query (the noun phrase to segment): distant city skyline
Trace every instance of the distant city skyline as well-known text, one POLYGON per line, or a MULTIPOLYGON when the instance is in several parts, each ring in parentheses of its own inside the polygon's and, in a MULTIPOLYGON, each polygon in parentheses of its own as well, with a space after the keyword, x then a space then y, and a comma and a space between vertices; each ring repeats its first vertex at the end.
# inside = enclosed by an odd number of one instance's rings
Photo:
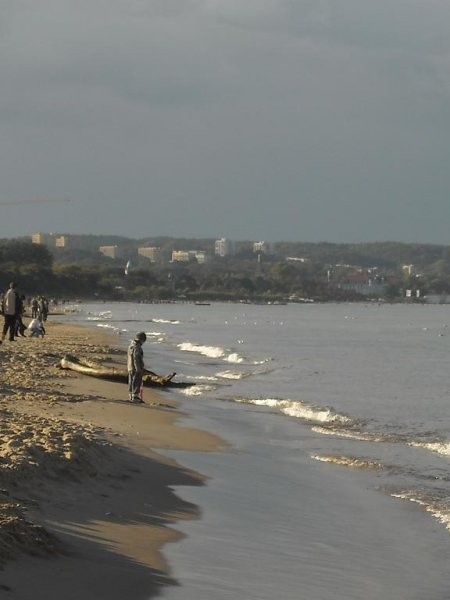
POLYGON ((0 110, 0 238, 22 237, 40 231, 74 234, 122 235, 126 237, 222 238, 248 240, 352 243, 386 241, 449 244, 450 202, 450 135, 450 3, 442 1, 354 0, 303 2, 299 0, 160 0, 145 3, 135 0, 105 4, 97 0, 44 0, 38 3, 4 2, 0 10, 0 72, 2 83, 0 110))

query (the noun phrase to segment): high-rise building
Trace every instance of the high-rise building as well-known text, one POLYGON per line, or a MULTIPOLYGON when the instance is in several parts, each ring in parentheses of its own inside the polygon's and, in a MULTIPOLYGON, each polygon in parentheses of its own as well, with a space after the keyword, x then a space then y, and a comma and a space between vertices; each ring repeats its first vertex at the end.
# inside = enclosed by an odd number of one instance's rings
POLYGON ((232 253, 232 244, 229 240, 225 238, 222 238, 215 241, 215 255, 219 256, 224 257, 232 253))
POLYGON ((263 241, 253 242, 253 251, 254 253, 263 254, 268 254, 270 250, 269 245, 267 242, 263 241))

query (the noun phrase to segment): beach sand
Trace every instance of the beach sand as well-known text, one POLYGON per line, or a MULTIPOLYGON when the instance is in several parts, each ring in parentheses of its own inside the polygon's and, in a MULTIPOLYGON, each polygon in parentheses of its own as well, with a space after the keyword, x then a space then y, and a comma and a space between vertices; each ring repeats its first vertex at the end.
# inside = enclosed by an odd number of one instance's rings
POLYGON ((125 364, 125 352, 114 346, 113 336, 78 326, 49 322, 45 339, 20 338, 14 343, 4 342, 0 349, 0 568, 0 597, 22 600, 41 598, 52 599, 145 599, 157 594, 163 586, 177 584, 161 551, 163 545, 181 538, 175 527, 178 520, 198 518, 199 508, 177 497, 172 488, 179 485, 200 486, 205 484, 205 477, 156 451, 165 449, 207 452, 226 449, 226 442, 207 432, 185 427, 181 422, 183 415, 167 391, 145 388, 143 406, 127 403, 127 385, 108 382, 59 369, 59 360, 67 353, 95 360, 125 364))

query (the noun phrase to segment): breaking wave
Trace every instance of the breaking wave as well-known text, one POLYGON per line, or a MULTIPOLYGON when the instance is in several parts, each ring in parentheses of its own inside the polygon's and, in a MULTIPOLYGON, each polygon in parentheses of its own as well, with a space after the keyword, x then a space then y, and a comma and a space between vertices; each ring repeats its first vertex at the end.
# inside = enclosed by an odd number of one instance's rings
POLYGON ((189 342, 185 342, 181 343, 177 346, 181 351, 190 352, 194 352, 210 358, 220 359, 228 362, 235 363, 241 363, 245 359, 237 353, 231 352, 219 346, 211 346, 194 344, 189 342))
POLYGON ((197 385, 185 388, 181 390, 180 389, 181 393, 187 396, 200 396, 213 391, 217 388, 212 385, 203 384, 197 385))
POLYGON ((450 456, 450 442, 424 442, 412 441, 407 444, 413 447, 421 448, 446 456, 450 456))
POLYGON ((311 421, 325 423, 332 423, 349 424, 354 422, 350 417, 336 412, 331 408, 312 405, 298 400, 285 400, 270 398, 259 399, 237 398, 234 400, 239 403, 251 404, 257 406, 263 406, 278 409, 282 414, 307 421, 311 421))

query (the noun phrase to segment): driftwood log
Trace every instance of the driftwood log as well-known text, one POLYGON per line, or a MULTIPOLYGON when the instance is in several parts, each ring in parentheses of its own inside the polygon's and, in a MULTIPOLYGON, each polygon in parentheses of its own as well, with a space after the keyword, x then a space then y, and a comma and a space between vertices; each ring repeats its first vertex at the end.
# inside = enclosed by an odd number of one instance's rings
MULTIPOLYGON (((69 355, 65 355, 60 362, 60 368, 65 369, 72 370, 79 373, 111 381, 126 383, 128 382, 128 373, 126 368, 120 368, 105 366, 88 359, 82 359, 69 355)), ((172 380, 176 373, 174 372, 161 376, 146 369, 143 379, 144 386, 153 387, 151 386, 163 387, 167 386, 178 387, 186 387, 194 385, 190 383, 174 382, 172 380)))

